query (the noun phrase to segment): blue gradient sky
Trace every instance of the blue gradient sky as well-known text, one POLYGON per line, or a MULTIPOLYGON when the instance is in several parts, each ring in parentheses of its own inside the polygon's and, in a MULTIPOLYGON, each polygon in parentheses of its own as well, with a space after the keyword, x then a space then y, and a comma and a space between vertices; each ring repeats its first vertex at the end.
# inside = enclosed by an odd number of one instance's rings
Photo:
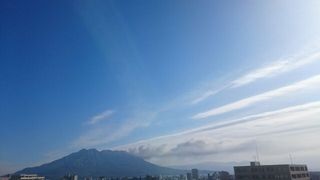
MULTIPOLYGON (((0 100, 0 142, 0 173, 8 173, 24 167, 41 164, 82 148, 115 149, 124 149, 141 156, 152 162, 163 165, 181 165, 204 162, 209 159, 213 162, 248 161, 253 156, 250 149, 238 151, 239 147, 228 146, 219 150, 215 145, 213 139, 220 139, 224 142, 243 142, 242 146, 250 144, 249 136, 266 148, 273 146, 283 158, 288 153, 296 154, 297 161, 309 163, 312 168, 320 170, 320 165, 316 165, 313 151, 302 153, 300 148, 320 148, 320 144, 314 141, 312 146, 302 141, 299 147, 287 142, 294 152, 285 152, 282 147, 277 148, 276 138, 260 137, 255 130, 241 139, 233 139, 230 135, 240 133, 237 128, 232 129, 222 136, 216 137, 206 134, 192 134, 181 139, 177 134, 212 125, 267 112, 279 111, 291 107, 303 108, 311 102, 316 103, 320 100, 319 90, 320 58, 319 52, 320 27, 319 18, 320 14, 319 1, 175 1, 168 0, 153 1, 11 1, 0 1, 0 100), (174 151, 187 145, 185 156, 189 156, 200 147, 204 146, 207 151, 198 153, 199 162, 193 162, 184 157, 178 157, 174 151), (162 138, 175 137, 153 144, 155 138, 162 138), (266 98, 258 95, 271 91, 266 98), (222 152, 217 156, 207 152, 222 152), (276 89, 289 87, 283 91, 276 89), (166 148, 158 149, 161 145, 166 148), (258 97, 245 100, 253 96, 258 97), (223 157, 235 157, 230 159, 223 157)), ((306 110, 300 120, 289 122, 307 132, 293 132, 298 136, 313 140, 320 133, 299 125, 304 119, 311 119, 303 124, 319 128, 320 124, 314 118, 318 117, 319 106, 312 104, 312 108, 306 110)), ((285 162, 285 159, 280 159, 262 151, 265 155, 265 162, 285 162)), ((269 126, 265 126, 266 134, 274 135, 269 126)), ((291 133, 283 138, 293 137, 291 133)), ((280 132, 290 132, 284 128, 280 132)))

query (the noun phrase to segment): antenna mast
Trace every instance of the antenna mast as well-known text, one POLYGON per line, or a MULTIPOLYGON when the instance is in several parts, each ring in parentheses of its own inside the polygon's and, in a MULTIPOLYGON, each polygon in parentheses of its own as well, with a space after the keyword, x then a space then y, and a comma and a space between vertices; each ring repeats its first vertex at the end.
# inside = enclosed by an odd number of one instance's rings
POLYGON ((289 156, 291 164, 292 166, 293 162, 293 161, 291 153, 290 152, 289 156))
POLYGON ((259 154, 257 142, 257 140, 255 140, 255 144, 256 154, 257 161, 259 161, 260 163, 259 154))

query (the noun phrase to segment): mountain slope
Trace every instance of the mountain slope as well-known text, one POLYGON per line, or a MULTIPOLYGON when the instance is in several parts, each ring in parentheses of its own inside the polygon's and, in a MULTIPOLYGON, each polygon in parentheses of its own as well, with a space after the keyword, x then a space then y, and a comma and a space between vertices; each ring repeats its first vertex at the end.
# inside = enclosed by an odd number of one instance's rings
POLYGON ((169 168, 161 167, 151 163, 145 161, 141 158, 132 155, 126 152, 122 151, 112 151, 108 150, 98 151, 94 149, 88 150, 84 149, 47 164, 42 165, 37 167, 27 168, 20 171, 16 172, 17 174, 24 173, 34 173, 48 177, 52 179, 56 179, 61 177, 68 173, 78 174, 80 177, 91 176, 95 177, 102 176, 114 177, 129 176, 141 176, 149 174, 149 175, 170 174, 176 174, 183 173, 183 171, 169 168))

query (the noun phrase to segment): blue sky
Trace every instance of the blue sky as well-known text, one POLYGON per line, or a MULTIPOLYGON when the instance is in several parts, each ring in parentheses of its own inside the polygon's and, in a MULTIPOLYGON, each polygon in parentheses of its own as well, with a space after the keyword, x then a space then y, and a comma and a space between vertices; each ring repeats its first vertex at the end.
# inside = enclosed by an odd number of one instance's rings
POLYGON ((297 162, 306 163, 313 169, 320 170, 318 153, 320 146, 315 137, 319 137, 320 85, 320 25, 318 21, 320 14, 320 4, 316 1, 207 1, 119 1, 0 1, 0 61, 0 122, 0 174, 7 173, 28 166, 39 165, 83 148, 112 149, 126 150, 157 164, 172 166, 212 163, 240 163, 252 160, 256 148, 250 148, 252 144, 258 144, 263 162, 268 163, 288 163, 288 154, 293 154, 297 162))

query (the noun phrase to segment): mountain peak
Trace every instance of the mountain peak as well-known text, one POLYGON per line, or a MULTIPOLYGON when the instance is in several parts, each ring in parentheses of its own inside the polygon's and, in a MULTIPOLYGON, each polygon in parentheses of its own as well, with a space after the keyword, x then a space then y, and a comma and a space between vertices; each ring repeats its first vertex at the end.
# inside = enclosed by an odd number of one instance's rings
POLYGON ((100 152, 98 150, 93 148, 89 149, 86 149, 84 148, 79 151, 77 152, 100 152))
POLYGON ((37 167, 27 168, 15 173, 19 174, 24 173, 30 174, 33 173, 45 176, 51 179, 58 179, 69 173, 77 174, 81 177, 94 177, 103 176, 112 177, 135 176, 153 175, 168 174, 179 174, 183 171, 159 166, 145 161, 141 158, 135 156, 124 151, 119 151, 105 150, 99 151, 95 149, 82 149, 79 151, 47 164, 42 165, 37 167))

